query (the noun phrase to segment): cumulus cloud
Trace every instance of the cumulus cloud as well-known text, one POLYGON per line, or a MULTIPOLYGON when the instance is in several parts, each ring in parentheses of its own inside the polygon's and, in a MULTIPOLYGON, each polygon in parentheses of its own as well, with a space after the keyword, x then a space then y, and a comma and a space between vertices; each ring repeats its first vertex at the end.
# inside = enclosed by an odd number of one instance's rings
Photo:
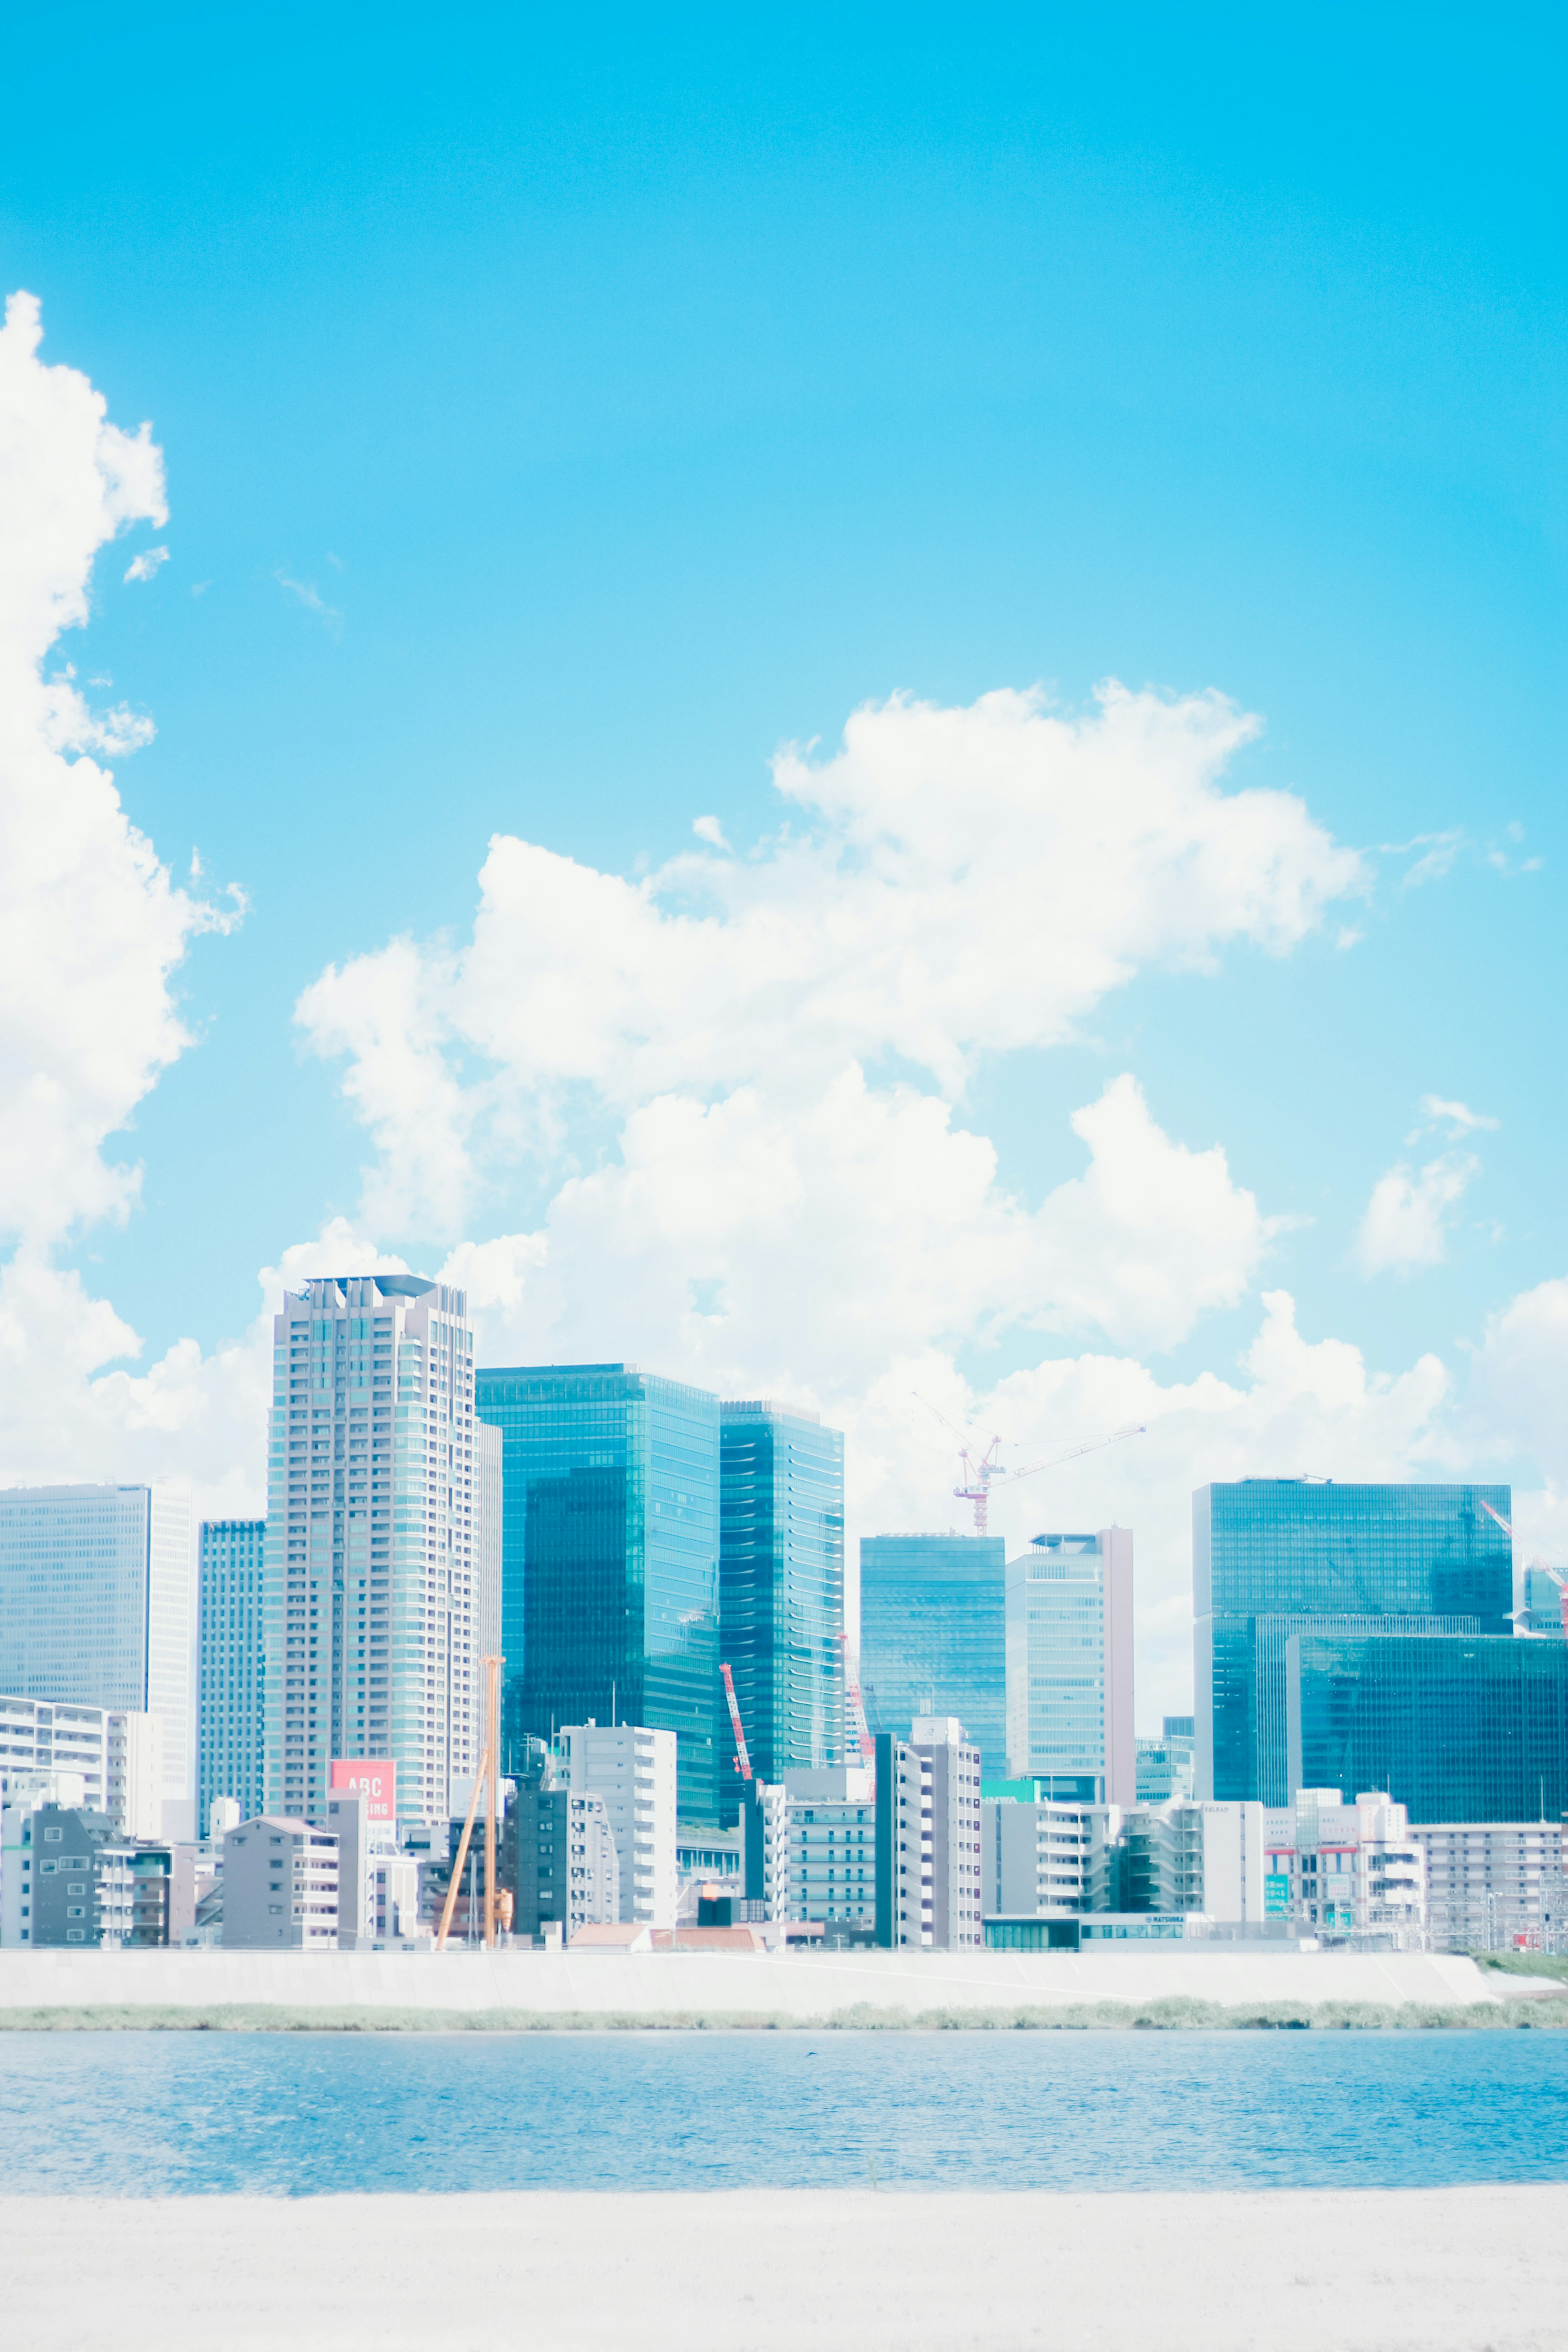
POLYGON ((1404 1276, 1441 1264, 1447 1256, 1449 1211, 1458 1202, 1480 1168, 1474 1155, 1442 1154, 1415 1170, 1405 1162, 1392 1167, 1376 1181, 1357 1233, 1354 1255, 1361 1271, 1369 1278, 1385 1271, 1404 1276))
POLYGON ((456 1233, 486 1196, 486 1166, 552 1143, 562 1108, 587 1092, 620 1114, 675 1092, 702 1099, 756 1085, 782 1106, 822 1099, 851 1066, 894 1055, 956 1102, 981 1056, 1068 1038, 1108 994, 1150 964, 1210 968, 1227 944, 1283 954, 1320 927, 1330 903, 1365 887, 1362 860, 1333 843, 1292 793, 1221 788, 1224 767, 1258 725, 1216 694, 1171 699, 1110 685, 1088 716, 1063 717, 1035 694, 997 692, 957 711, 900 698, 856 713, 838 753, 820 762, 787 750, 774 764, 787 820, 749 857, 690 851, 640 882, 600 872, 510 835, 491 840, 471 940, 464 946, 404 940, 325 973, 301 998, 297 1016, 315 1050, 350 1062, 349 1089, 380 1149, 375 1213, 398 1226, 456 1233), (476 1055, 486 1075, 452 1087, 450 1069, 476 1055))
POLYGON ((165 1066, 190 1043, 169 984, 193 935, 217 920, 212 909, 174 887, 149 841, 128 821, 110 771, 91 754, 125 755, 151 736, 151 723, 127 709, 91 710, 68 669, 46 677, 43 665, 61 631, 85 624, 96 553, 134 520, 166 521, 162 457, 146 425, 130 436, 106 422, 106 402, 79 372, 39 361, 40 311, 33 296, 15 294, 0 338, 0 1236, 47 1248, 81 1221, 124 1213, 139 1181, 135 1169, 107 1160, 103 1150, 165 1066))

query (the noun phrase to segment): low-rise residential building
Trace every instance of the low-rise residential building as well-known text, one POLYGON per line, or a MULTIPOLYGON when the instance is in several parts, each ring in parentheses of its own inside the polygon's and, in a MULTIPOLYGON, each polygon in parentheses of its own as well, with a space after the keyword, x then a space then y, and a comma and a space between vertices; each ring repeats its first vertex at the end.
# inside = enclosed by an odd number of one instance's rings
MULTIPOLYGON (((784 1776, 782 1819, 787 1852, 784 1863, 785 1919, 793 1923, 822 1922, 825 1942, 838 1946, 874 1942, 877 1924, 877 1815, 872 1772, 865 1766, 834 1766, 787 1771, 784 1776)), ((765 1881, 768 1824, 765 1811, 760 1817, 765 1881)), ((769 1901, 765 1884, 762 1902, 769 1901)))
POLYGON ((508 1803, 501 1841, 500 1882, 513 1895, 512 1934, 524 1939, 572 1937, 584 1927, 612 1925, 621 1920, 620 1860, 607 1809, 602 1797, 575 1791, 535 1773, 519 1781, 508 1803))
POLYGON ((591 1720, 584 1725, 568 1727, 560 1734, 567 1786, 573 1795, 601 1799, 616 1845, 618 1865, 619 1918, 665 1928, 676 1926, 679 1906, 677 1863, 677 1736, 675 1731, 638 1726, 601 1726, 591 1720))
POLYGON ((171 1850, 165 1845, 124 1839, 108 1814, 91 1808, 33 1800, 6 1810, 0 1831, 0 1942, 25 1948, 159 1948, 169 1941, 171 1850))
POLYGON ((1204 1917, 1212 1927, 1244 1936, 1262 1934, 1268 1916, 1265 1901, 1266 1849, 1264 1809, 1255 1801, 1204 1802, 1175 1800, 1160 1806, 1133 1808, 1125 1820, 1125 1910, 1130 1914, 1204 1917))
POLYGON ((161 1717, 151 1713, 114 1711, 108 1716, 109 1812, 125 1837, 156 1841, 164 1832, 164 1727, 161 1717))
POLYGON ((338 1941, 338 1841, 335 1834, 296 1817, 262 1815, 228 1831, 224 1841, 223 1896, 223 1947, 259 1950, 334 1950, 338 1941))
POLYGON ((1563 1912, 1564 1823, 1560 1820, 1504 1823, 1479 1822, 1410 1824, 1409 1836, 1425 1856, 1428 1937, 1433 1949, 1456 1951, 1530 1948, 1552 1952, 1568 1949, 1563 1912))
POLYGON ((982 1799, 982 1908, 985 1918, 1078 1915, 1090 1908, 1096 1850, 1104 1843, 1108 1809, 1083 1804, 1065 1804, 1009 1796, 982 1799))
POLYGON ((86 1806, 107 1814, 121 1836, 155 1842, 163 1833, 163 1726, 157 1715, 16 1696, 0 1696, 0 1804, 42 1790, 49 1776, 63 1769, 80 1775, 86 1806))
POLYGON ((1329 1944, 1384 1950, 1423 1949, 1426 1941, 1426 1855, 1422 1843, 1413 1833, 1404 1807, 1383 1791, 1360 1794, 1348 1805, 1338 1789, 1302 1789, 1291 1809, 1265 1809, 1264 1843, 1267 1859, 1264 1896, 1267 1912, 1286 1920, 1290 1929, 1329 1944))
POLYGON ((979 1949, 983 1942, 981 1751, 964 1741, 962 1725, 954 1718, 916 1717, 910 1742, 881 1734, 876 1743, 876 1943, 889 1948, 979 1949))

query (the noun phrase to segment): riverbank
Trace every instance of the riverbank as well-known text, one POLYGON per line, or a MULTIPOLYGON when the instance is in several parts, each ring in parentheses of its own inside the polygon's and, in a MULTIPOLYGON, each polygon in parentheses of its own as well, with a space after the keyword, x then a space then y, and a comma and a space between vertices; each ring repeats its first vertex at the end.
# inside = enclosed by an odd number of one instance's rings
POLYGON ((274 1955, 221 1951, 0 1953, 0 2029, 114 2030, 609 2031, 702 2027, 717 2030, 1152 2027, 1568 2026, 1568 1988, 1478 1968, 1468 1958, 1446 1955, 1359 1955, 1242 1946, 1123 1948, 1089 1954, 640 1955, 501 1952, 274 1955))
POLYGON ((121 2352, 479 2352, 516 2342, 534 2352, 573 2352, 625 2336, 647 2352, 792 2352, 807 2343, 829 2352, 1007 2352, 1036 2346, 1056 2352, 1559 2352, 1568 2337, 1568 2187, 1469 2188, 1459 2189, 1097 2194, 818 2191, 142 2199, 0 2198, 0 2226, 7 2246, 6 2340, 29 2352, 66 2352, 108 2328, 121 2352))

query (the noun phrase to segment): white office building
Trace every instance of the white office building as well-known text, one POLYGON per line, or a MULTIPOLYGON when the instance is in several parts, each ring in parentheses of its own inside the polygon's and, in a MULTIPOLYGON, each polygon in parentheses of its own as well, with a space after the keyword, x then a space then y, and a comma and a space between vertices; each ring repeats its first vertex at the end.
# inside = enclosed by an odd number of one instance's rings
POLYGON ((475 1422, 473 1341, 463 1292, 409 1275, 313 1278, 277 1316, 263 1584, 265 1779, 268 1806, 292 1815, 323 1818, 331 1760, 385 1757, 395 1761, 400 1823, 447 1823, 454 1782, 473 1778, 483 1741, 481 1657, 500 1650, 500 1432, 475 1422))
POLYGON ((1006 1723, 1009 1774, 1041 1780, 1043 1796, 1058 1801, 1131 1805, 1136 1799, 1136 1755, 1133 1720, 1132 1537, 1130 1529, 1110 1527, 1095 1533, 1040 1534, 1025 1553, 1006 1562, 1005 1573, 1006 1723))
POLYGON ((0 1689, 35 1698, 123 1713, 154 1713, 162 1722, 162 1795, 176 1801, 192 1796, 194 1773, 192 1663, 195 1574, 195 1517, 188 1486, 169 1485, 64 1485, 0 1489, 0 1689))
POLYGON ((618 1855, 619 1920, 670 1929, 677 1925, 679 1900, 677 1857, 677 1737, 673 1731, 630 1726, 605 1727, 593 1722, 565 1728, 561 1735, 567 1788, 574 1795, 595 1795, 602 1800, 618 1855))
POLYGON ((1434 1949, 1457 1951, 1522 1948, 1558 1953, 1568 1951, 1568 1921, 1563 1915, 1564 1822, 1542 1820, 1531 1822, 1410 1824, 1409 1838, 1424 1854, 1429 1943, 1434 1949))
POLYGON ((1405 1808, 1382 1792, 1361 1794, 1348 1805, 1338 1789, 1302 1789, 1291 1808, 1265 1810, 1266 1907, 1301 1934, 1330 1944, 1377 1950, 1420 1950, 1426 1943, 1426 1852, 1408 1823, 1405 1808))

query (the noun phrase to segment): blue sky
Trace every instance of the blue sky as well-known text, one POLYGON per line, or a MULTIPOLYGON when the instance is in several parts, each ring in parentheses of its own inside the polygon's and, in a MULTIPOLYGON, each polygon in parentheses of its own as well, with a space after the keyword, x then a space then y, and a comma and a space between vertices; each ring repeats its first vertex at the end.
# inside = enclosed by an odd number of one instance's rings
MULTIPOLYGON (((459 1243, 537 1231, 570 1175, 617 1161, 626 1108, 578 1076, 550 1150, 491 1154, 456 1224, 416 1202, 367 1221, 361 1175, 378 1154, 342 1084, 355 1059, 310 1053, 293 1008, 325 967, 469 937, 489 837, 511 834, 605 874, 637 877, 687 851, 704 814, 742 850, 780 824, 769 761, 789 740, 832 757, 850 712, 901 691, 947 709, 1043 682, 1076 715, 1103 677, 1177 698, 1215 688, 1264 723, 1225 768, 1224 789, 1291 793, 1373 877, 1279 953, 1217 936, 1205 971, 1150 956, 1058 1041, 977 1048, 952 1119, 993 1142, 1000 1188, 1033 1204, 1085 1168, 1068 1118, 1128 1071, 1162 1132, 1226 1164, 1277 1228, 1226 1298, 1155 1334, 989 1324, 931 1331, 973 1396, 1051 1358, 1121 1348, 1169 1384, 1234 1379, 1269 1288, 1290 1291, 1303 1336, 1342 1342, 1394 1378, 1435 1351, 1459 1384, 1493 1318, 1563 1275, 1563 52, 1554 15, 1420 9, 951 12, 602 14, 579 29, 550 11, 274 10, 259 20, 177 7, 79 11, 69 56, 47 14, 13 31, 0 225, 4 283, 40 298, 46 362, 81 371, 127 428, 148 417, 167 465, 168 529, 139 523, 93 572, 91 626, 55 651, 156 720, 156 741, 113 764, 128 814, 172 868, 244 887, 245 922, 193 942, 169 982, 198 1042, 148 1085, 106 1156, 142 1164, 142 1198, 125 1220, 79 1219, 51 1246, 142 1338, 143 1371, 182 1339, 210 1353, 257 1314, 257 1275, 334 1217, 426 1268, 459 1243), (1436 1262, 1368 1274, 1356 1240, 1373 1188, 1390 1169, 1465 1161, 1436 1262), (1432 1095, 1497 1123, 1409 1141, 1432 1095), (153 579, 125 584, 119 555, 168 546, 153 579)), ((1554 1494, 1563 1469, 1491 1412, 1473 1466, 1554 1494)), ((830 1365, 763 1349, 756 1360, 847 1412, 830 1365)), ((931 1083, 870 1040, 860 1058, 873 1085, 931 1083)), ((483 1073, 449 1037, 459 1088, 483 1073)))

